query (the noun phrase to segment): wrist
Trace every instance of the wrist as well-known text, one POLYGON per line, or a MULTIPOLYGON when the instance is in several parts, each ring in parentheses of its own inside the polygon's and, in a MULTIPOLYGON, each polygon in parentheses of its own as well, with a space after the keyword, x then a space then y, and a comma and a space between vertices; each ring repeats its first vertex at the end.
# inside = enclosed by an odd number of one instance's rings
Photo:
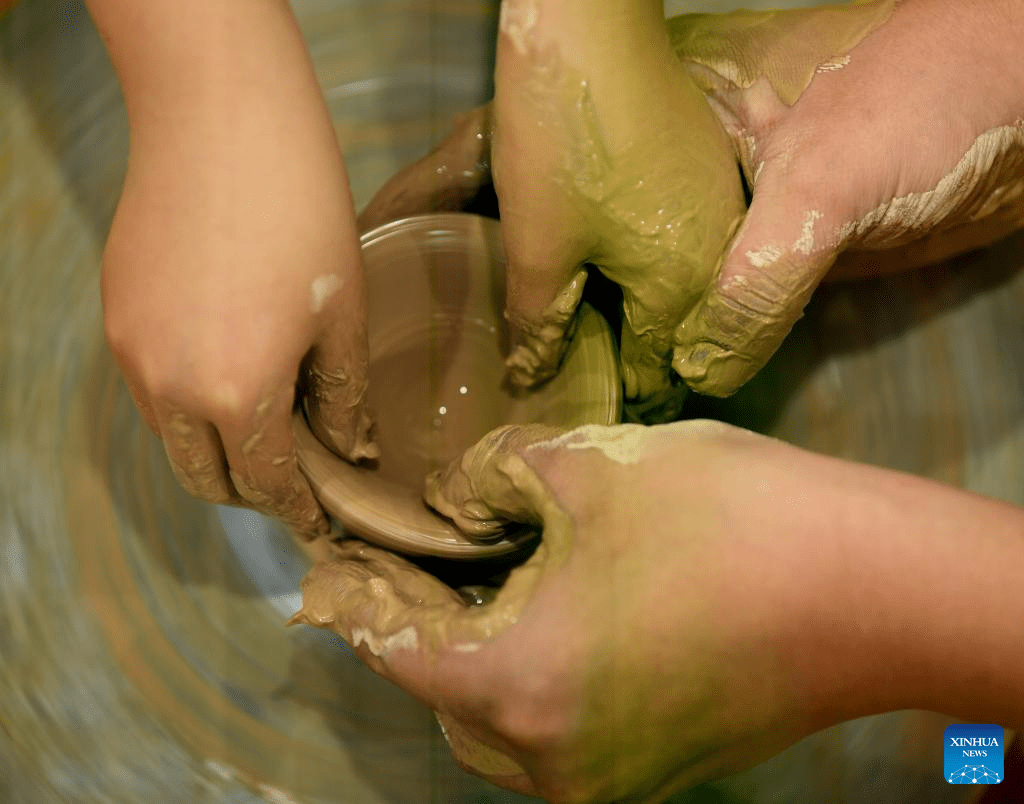
POLYGON ((106 44, 123 89, 134 149, 144 140, 172 138, 192 134, 215 141, 220 134, 235 128, 242 131, 278 126, 285 132, 299 121, 315 121, 315 126, 331 126, 305 45, 287 2, 277 0, 252 4, 239 0, 189 0, 175 4, 137 2, 133 0, 89 0, 90 9, 106 44))

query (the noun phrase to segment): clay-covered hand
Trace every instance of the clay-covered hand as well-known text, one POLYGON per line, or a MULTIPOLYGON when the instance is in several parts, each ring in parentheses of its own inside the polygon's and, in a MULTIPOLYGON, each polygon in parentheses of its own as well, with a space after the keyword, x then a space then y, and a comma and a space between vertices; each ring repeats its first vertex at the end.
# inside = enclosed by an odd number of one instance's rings
MULTIPOLYGON (((756 435, 709 421, 658 426, 585 427, 567 434, 540 427, 495 430, 428 486, 428 500, 470 534, 489 534, 509 521, 531 523, 543 532, 542 543, 526 564, 514 570, 491 604, 468 608, 454 591, 395 555, 352 541, 336 546, 335 561, 317 565, 303 583, 303 608, 293 621, 335 629, 377 671, 407 689, 435 710, 459 763, 500 785, 560 802, 654 801, 672 791, 755 764, 831 719, 843 716, 817 676, 814 649, 841 640, 841 621, 829 615, 846 607, 833 573, 842 562, 830 541, 844 488, 841 466, 756 435)), ((855 709, 865 702, 853 693, 836 700, 855 709)))
MULTIPOLYGON (((133 57, 142 62, 122 71, 132 128, 132 147, 125 186, 104 254, 102 284, 106 333, 133 397, 150 427, 162 438, 176 476, 188 491, 211 502, 249 505, 280 518, 306 538, 328 532, 328 521, 297 465, 291 423, 299 376, 310 416, 319 437, 341 455, 354 460, 374 454, 364 402, 367 379, 364 278, 347 177, 331 123, 286 3, 273 3, 254 15, 239 9, 239 24, 224 29, 216 19, 204 36, 267 37, 279 55, 268 75, 264 49, 254 45, 220 53, 234 42, 200 43, 202 57, 218 62, 218 69, 178 72, 171 87, 146 57, 111 46, 117 66, 133 57), (184 93, 194 77, 196 94, 180 109, 181 95, 159 99, 163 87, 184 93)), ((116 27, 120 18, 98 2, 93 5, 104 30, 116 27)), ((169 34, 167 51, 180 40, 169 34)))
POLYGON ((496 68, 496 94, 492 106, 458 122, 454 135, 426 160, 400 174, 374 200, 362 219, 367 225, 414 210, 459 207, 486 178, 490 165, 501 214, 508 267, 507 316, 520 339, 508 360, 510 380, 525 388, 550 378, 560 366, 586 278, 584 265, 593 265, 620 286, 624 295, 621 356, 626 398, 671 417, 681 398, 670 379, 675 330, 715 276, 724 247, 738 226, 745 208, 740 176, 730 142, 696 84, 672 54, 660 2, 589 3, 570 0, 536 4, 535 0, 504 0, 496 68))
POLYGON ((372 668, 433 707, 460 764, 498 784, 557 802, 655 802, 682 788, 750 766, 819 728, 859 716, 908 708, 937 710, 971 722, 1024 723, 1024 642, 1016 638, 1024 612, 1019 584, 1024 558, 1024 510, 913 476, 825 457, 715 422, 693 421, 661 426, 584 427, 567 433, 536 426, 499 428, 427 484, 427 499, 469 535, 490 535, 510 521, 533 525, 542 536, 535 553, 511 574, 490 603, 469 607, 455 591, 396 555, 352 541, 332 546, 336 557, 315 567, 303 582, 303 607, 293 620, 340 633, 372 668))
POLYGON ((679 17, 668 22, 676 53, 708 95, 736 145, 753 198, 748 215, 712 288, 678 333, 674 366, 692 388, 712 394, 728 394, 750 378, 775 350, 800 315, 815 286, 830 272, 837 278, 924 265, 995 240, 1024 224, 1024 98, 1019 43, 1024 33, 1024 8, 1010 0, 964 3, 953 0, 882 1, 798 10, 679 17))

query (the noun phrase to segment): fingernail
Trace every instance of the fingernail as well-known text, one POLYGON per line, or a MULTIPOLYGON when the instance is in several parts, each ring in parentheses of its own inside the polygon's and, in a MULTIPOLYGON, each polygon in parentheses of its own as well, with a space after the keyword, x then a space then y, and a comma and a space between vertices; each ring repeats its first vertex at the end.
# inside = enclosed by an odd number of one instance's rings
POLYGON ((699 342, 686 353, 681 347, 677 347, 673 356, 673 368, 693 389, 701 393, 716 396, 726 396, 732 394, 749 379, 752 373, 750 360, 735 352, 707 342, 699 342))

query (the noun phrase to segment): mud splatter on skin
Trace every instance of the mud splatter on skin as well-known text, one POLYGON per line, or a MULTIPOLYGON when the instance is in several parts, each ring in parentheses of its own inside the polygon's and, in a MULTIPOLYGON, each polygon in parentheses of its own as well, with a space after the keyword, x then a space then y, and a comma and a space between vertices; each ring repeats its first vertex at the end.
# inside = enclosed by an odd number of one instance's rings
POLYGON ((802 229, 800 237, 793 246, 794 250, 802 254, 807 255, 811 254, 815 246, 815 225, 823 217, 821 212, 812 210, 806 213, 802 225, 802 229))
POLYGON ((343 283, 342 279, 336 274, 327 274, 318 277, 313 280, 310 287, 311 305, 311 309, 314 314, 320 313, 324 308, 329 299, 342 289, 343 283))
POLYGON ((951 171, 930 190, 905 195, 880 205, 859 220, 842 226, 837 237, 839 242, 852 247, 867 249, 883 249, 942 227, 944 221, 952 220, 967 226, 989 219, 1024 222, 1024 120, 1011 125, 995 128, 980 135, 951 171))
POLYGON ((593 425, 579 427, 553 439, 535 444, 528 449, 553 449, 564 448, 570 450, 595 449, 602 453, 605 457, 621 465, 635 465, 645 458, 652 437, 650 428, 642 425, 626 424, 612 428, 593 425))
POLYGON ((499 31, 509 39, 519 54, 526 54, 529 50, 534 30, 539 18, 539 9, 536 0, 503 0, 500 7, 499 24, 499 31))

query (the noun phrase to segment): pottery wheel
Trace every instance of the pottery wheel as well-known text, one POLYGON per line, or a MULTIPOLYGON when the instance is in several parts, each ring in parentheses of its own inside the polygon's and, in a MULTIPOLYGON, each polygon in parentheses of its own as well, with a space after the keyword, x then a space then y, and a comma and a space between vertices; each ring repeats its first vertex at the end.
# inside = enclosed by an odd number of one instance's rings
MULTIPOLYGON (((430 712, 365 669, 339 640, 319 631, 282 627, 297 602, 297 581, 306 568, 278 527, 250 513, 222 511, 191 499, 175 484, 160 445, 138 418, 102 340, 97 264, 124 172, 127 137, 120 96, 102 48, 81 5, 23 1, 0 25, 0 389, 0 801, 21 804, 68 802, 512 802, 521 801, 456 769, 430 712)), ((1024 302, 1024 239, 1019 238, 932 272, 824 290, 772 366, 734 400, 713 404, 691 397, 691 413, 726 418, 820 451, 916 472, 1024 504, 1024 340, 1020 336, 1024 302)), ((364 203, 377 185, 446 130, 446 119, 486 98, 496 8, 484 2, 309 2, 296 3, 349 161, 357 202, 364 203)), ((863 801, 959 801, 937 772, 942 717, 909 713, 866 719, 819 734, 751 772, 689 794, 679 800, 744 802, 863 801)))

